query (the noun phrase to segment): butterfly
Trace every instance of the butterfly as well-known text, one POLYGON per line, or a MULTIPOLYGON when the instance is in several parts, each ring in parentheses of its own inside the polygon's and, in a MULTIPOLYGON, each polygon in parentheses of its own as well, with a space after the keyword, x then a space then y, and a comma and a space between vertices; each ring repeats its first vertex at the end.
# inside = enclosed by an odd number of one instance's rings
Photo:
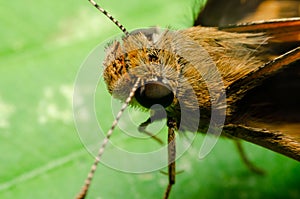
POLYGON ((222 130, 222 135, 231 138, 236 139, 240 152, 250 169, 261 172, 247 160, 239 141, 241 139, 254 143, 300 161, 300 116, 300 94, 296 92, 300 86, 300 18, 285 18, 241 23, 236 20, 247 17, 246 21, 256 17, 266 4, 278 1, 238 1, 232 0, 225 3, 217 0, 208 0, 206 5, 195 21, 195 27, 176 31, 164 31, 154 28, 129 32, 115 19, 93 1, 89 1, 114 22, 125 34, 121 41, 114 41, 107 47, 107 55, 104 62, 104 79, 111 94, 116 98, 120 99, 124 104, 106 137, 84 186, 77 198, 85 197, 94 172, 106 145, 123 112, 128 105, 138 106, 147 110, 151 108, 151 117, 139 126, 139 131, 147 133, 146 128, 149 124, 166 117, 168 129, 168 168, 169 182, 163 198, 167 199, 175 182, 176 171, 175 166, 176 154, 175 131, 209 132, 218 136, 222 130), (152 108, 156 104, 160 105, 160 109, 152 108), (238 22, 234 25, 227 25, 227 24, 238 22), (236 8, 233 12, 232 5, 236 8))

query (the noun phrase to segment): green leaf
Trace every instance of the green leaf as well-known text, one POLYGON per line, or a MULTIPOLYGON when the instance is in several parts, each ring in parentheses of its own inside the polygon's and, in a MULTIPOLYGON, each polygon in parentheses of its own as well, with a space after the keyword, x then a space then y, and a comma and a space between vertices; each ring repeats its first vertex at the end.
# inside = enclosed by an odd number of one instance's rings
MULTIPOLYGON (((25 2, 9 1, 2 2, 0 8, 0 132, 0 199, 21 198, 74 198, 79 191, 94 160, 82 144, 73 120, 72 98, 75 79, 81 65, 92 49, 102 41, 120 31, 115 26, 86 1, 37 1, 29 0, 25 2)), ((247 143, 246 148, 254 162, 268 172, 267 176, 257 176, 246 169, 240 160, 231 141, 221 140, 211 154, 203 160, 197 159, 202 136, 198 136, 193 146, 177 163, 178 169, 185 171, 177 176, 177 180, 170 198, 258 198, 300 198, 300 168, 298 162, 247 143)), ((177 28, 183 28, 192 24, 193 13, 191 15, 193 1, 162 1, 156 0, 143 2, 135 0, 129 1, 114 1, 98 1, 129 29, 159 25, 163 27, 171 26, 177 28)), ((161 198, 167 183, 167 177, 157 171, 143 174, 130 174, 120 172, 99 164, 88 198, 161 198)), ((106 90, 97 90, 97 115, 104 131, 110 127, 112 120, 110 106, 111 100, 106 90)), ((159 145, 151 140, 145 140, 140 144, 117 129, 112 139, 128 148, 135 148, 135 145, 145 145, 146 148, 159 145)), ((161 136, 166 136, 165 128, 161 136)), ((133 131, 137 127, 131 127, 133 131)))

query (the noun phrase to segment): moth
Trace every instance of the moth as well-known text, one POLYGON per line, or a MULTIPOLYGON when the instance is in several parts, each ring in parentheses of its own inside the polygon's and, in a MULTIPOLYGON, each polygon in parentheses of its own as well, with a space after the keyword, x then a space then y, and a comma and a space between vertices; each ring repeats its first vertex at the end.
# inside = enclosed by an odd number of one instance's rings
POLYGON ((116 98, 124 102, 122 107, 106 136, 84 185, 81 191, 76 198, 85 198, 94 173, 110 137, 122 114, 128 105, 137 106, 146 110, 152 109, 149 119, 139 126, 139 131, 147 133, 146 127, 150 124, 165 117, 162 112, 166 113, 168 132, 168 171, 169 181, 163 198, 168 199, 176 177, 175 162, 176 156, 175 131, 182 132, 186 131, 208 133, 215 135, 220 133, 224 136, 235 139, 241 154, 250 169, 260 173, 247 159, 239 142, 239 138, 259 145, 300 161, 300 107, 299 103, 300 99, 299 89, 300 85, 300 18, 290 18, 225 25, 241 15, 249 14, 245 12, 237 13, 231 12, 231 8, 225 6, 233 4, 237 7, 255 8, 268 1, 242 1, 232 0, 225 3, 215 0, 208 1, 205 8, 200 12, 199 17, 195 22, 197 26, 182 30, 171 31, 154 28, 129 32, 115 19, 92 0, 88 1, 114 22, 125 34, 121 41, 113 41, 107 49, 104 65, 104 79, 111 94, 116 98), (224 9, 217 18, 209 17, 214 9, 224 9), (152 108, 158 103, 163 109, 152 108))

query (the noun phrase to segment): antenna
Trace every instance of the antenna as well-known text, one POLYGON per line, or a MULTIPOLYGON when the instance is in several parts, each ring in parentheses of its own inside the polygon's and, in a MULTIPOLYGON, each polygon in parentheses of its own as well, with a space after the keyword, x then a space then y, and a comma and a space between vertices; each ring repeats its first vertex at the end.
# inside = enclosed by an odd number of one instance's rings
POLYGON ((138 78, 135 83, 130 92, 130 93, 125 102, 118 113, 114 121, 105 138, 102 143, 101 147, 100 147, 97 155, 88 175, 87 180, 86 178, 85 183, 82 188, 80 192, 76 197, 76 199, 84 199, 87 194, 89 187, 94 176, 94 174, 97 168, 97 166, 100 161, 100 159, 104 152, 104 150, 111 136, 121 117, 121 116, 126 108, 133 97, 135 92, 136 91, 140 81, 140 78, 138 78))
POLYGON ((89 2, 101 12, 113 22, 114 22, 123 33, 125 33, 125 35, 129 35, 129 33, 124 26, 111 15, 104 9, 97 4, 94 0, 88 0, 89 2))

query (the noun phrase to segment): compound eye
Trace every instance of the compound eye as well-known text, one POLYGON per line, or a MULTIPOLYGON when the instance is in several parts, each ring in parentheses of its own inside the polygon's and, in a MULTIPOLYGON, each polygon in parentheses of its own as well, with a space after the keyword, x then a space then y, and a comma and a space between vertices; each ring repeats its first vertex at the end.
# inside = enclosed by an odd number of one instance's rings
POLYGON ((135 95, 136 100, 140 103, 140 105, 146 108, 150 108, 152 106, 156 104, 159 104, 164 107, 168 107, 173 101, 174 97, 174 95, 170 87, 166 85, 159 82, 148 82, 148 83, 140 87, 136 90, 135 95))

